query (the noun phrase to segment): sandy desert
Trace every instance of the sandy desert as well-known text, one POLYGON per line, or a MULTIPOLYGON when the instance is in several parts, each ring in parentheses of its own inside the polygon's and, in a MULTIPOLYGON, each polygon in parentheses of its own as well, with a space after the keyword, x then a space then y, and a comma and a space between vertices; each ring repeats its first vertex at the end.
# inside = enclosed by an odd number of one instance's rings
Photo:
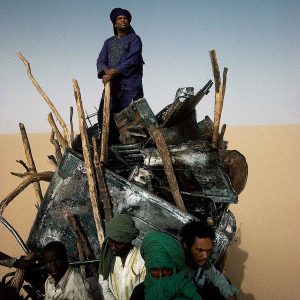
MULTIPOLYGON (((294 300, 299 299, 300 288, 299 284, 300 272, 299 264, 300 258, 300 240, 297 233, 300 226, 300 205, 298 193, 298 187, 300 175, 300 125, 276 125, 272 126, 229 126, 224 139, 229 141, 229 149, 235 149, 239 151, 246 157, 249 167, 248 181, 245 189, 239 197, 239 203, 229 206, 236 218, 238 227, 238 233, 234 242, 229 251, 226 264, 225 271, 234 285, 241 288, 237 298, 241 300, 284 299, 294 300)), ((20 183, 20 179, 9 174, 11 171, 24 172, 23 167, 15 161, 25 158, 20 134, 1 135, 0 142, 1 155, 0 160, 0 201, 20 183)), ((36 213, 36 200, 32 186, 30 186, 5 209, 4 216, 16 229, 24 240, 26 241, 36 213)), ((54 170, 52 166, 48 161, 47 155, 55 153, 53 146, 49 141, 50 134, 44 133, 28 133, 31 147, 38 171, 54 170)), ((0 250, 12 256, 23 255, 22 250, 5 227, 1 223, 0 228, 0 250)), ((1 268, 0 278, 10 269, 1 268)), ((42 188, 45 193, 48 184, 43 182, 42 188)))

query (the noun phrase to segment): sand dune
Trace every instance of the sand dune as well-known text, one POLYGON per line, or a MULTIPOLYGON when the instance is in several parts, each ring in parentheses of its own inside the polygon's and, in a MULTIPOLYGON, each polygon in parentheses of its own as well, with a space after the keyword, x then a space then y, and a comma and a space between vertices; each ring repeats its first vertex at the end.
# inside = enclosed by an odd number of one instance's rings
MULTIPOLYGON (((240 288, 239 299, 259 299, 284 299, 295 300, 299 298, 300 289, 298 281, 300 277, 300 240, 297 232, 300 227, 300 208, 298 192, 300 173, 300 125, 268 126, 228 127, 225 138, 229 143, 229 148, 239 150, 247 159, 249 166, 249 176, 247 186, 240 196, 239 203, 230 207, 236 217, 239 230, 239 235, 229 251, 226 267, 226 273, 234 284, 240 288)), ((0 160, 0 196, 1 200, 16 187, 21 180, 9 174, 10 171, 24 172, 23 166, 15 162, 16 158, 25 160, 23 147, 19 135, 1 135, 0 144, 1 155, 0 160)), ((36 212, 36 200, 31 185, 6 209, 4 215, 18 231, 24 240, 26 240, 36 212)), ((28 134, 38 171, 53 170, 52 166, 47 161, 47 156, 55 151, 50 143, 48 134, 28 134)), ((0 251, 14 256, 23 254, 21 249, 2 225, 0 225, 0 251)), ((9 269, 1 268, 0 278, 9 269)), ((45 191, 47 184, 43 184, 43 191, 45 191)))

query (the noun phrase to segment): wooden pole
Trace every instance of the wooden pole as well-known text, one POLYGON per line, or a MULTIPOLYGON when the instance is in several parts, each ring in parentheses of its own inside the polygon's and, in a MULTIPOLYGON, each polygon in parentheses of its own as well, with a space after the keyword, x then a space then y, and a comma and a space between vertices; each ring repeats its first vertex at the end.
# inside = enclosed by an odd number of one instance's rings
MULTIPOLYGON (((27 164, 29 168, 29 172, 31 172, 36 175, 37 171, 34 160, 32 154, 31 148, 28 137, 26 131, 25 126, 21 123, 19 123, 19 126, 22 138, 23 144, 27 162, 27 164)), ((41 187, 39 182, 34 182, 33 185, 35 192, 36 197, 38 201, 39 206, 40 205, 43 199, 43 197, 41 187)))
POLYGON ((97 146, 96 139, 94 136, 92 140, 93 141, 94 155, 94 163, 96 175, 97 180, 99 188, 99 193, 101 194, 103 201, 104 212, 105 216, 105 220, 108 221, 112 216, 112 208, 108 190, 106 182, 105 175, 100 162, 99 157, 97 150, 97 146))
POLYGON ((17 54, 20 59, 24 64, 25 65, 27 74, 29 78, 32 82, 34 86, 35 86, 37 90, 46 102, 50 108, 54 115, 56 117, 62 128, 64 133, 64 137, 68 142, 70 145, 70 135, 66 125, 64 121, 58 112, 56 108, 53 104, 49 98, 37 82, 33 76, 31 70, 30 64, 20 52, 17 52, 17 54))
POLYGON ((50 142, 54 145, 55 151, 55 155, 57 162, 58 163, 59 163, 62 157, 61 149, 59 144, 58 140, 54 138, 54 136, 55 134, 53 130, 51 130, 50 142))
POLYGON ((215 86, 215 98, 214 119, 214 124, 212 142, 212 148, 218 148, 219 130, 222 111, 225 93, 226 83, 226 78, 228 69, 225 67, 223 71, 223 84, 221 81, 220 72, 215 50, 210 50, 209 53, 211 60, 212 68, 214 76, 215 86))
POLYGON ((96 182, 92 160, 87 134, 83 104, 82 105, 81 95, 77 80, 73 79, 73 85, 74 93, 76 101, 78 116, 80 131, 82 142, 82 147, 86 170, 88 181, 90 198, 92 206, 94 219, 96 227, 99 246, 101 247, 104 240, 104 231, 102 226, 102 222, 100 212, 100 207, 99 198, 97 197, 97 193, 96 182))
POLYGON ((105 91, 104 96, 103 119, 101 137, 101 142, 100 161, 107 165, 108 147, 109 130, 110 114, 110 84, 111 83, 107 82, 104 87, 105 91))
POLYGON ((187 211, 183 201, 175 174, 170 154, 166 143, 162 133, 160 129, 157 129, 150 132, 151 131, 149 131, 155 142, 158 150, 162 159, 162 161, 164 169, 170 188, 173 197, 177 207, 181 209, 183 211, 187 211))
POLYGON ((71 131, 70 136, 70 142, 71 144, 74 140, 74 136, 73 121, 73 108, 71 105, 70 110, 70 127, 71 131))
POLYGON ((49 113, 48 116, 48 121, 54 133, 60 144, 64 150, 68 147, 68 143, 65 139, 61 134, 58 128, 57 127, 52 115, 52 113, 49 113))

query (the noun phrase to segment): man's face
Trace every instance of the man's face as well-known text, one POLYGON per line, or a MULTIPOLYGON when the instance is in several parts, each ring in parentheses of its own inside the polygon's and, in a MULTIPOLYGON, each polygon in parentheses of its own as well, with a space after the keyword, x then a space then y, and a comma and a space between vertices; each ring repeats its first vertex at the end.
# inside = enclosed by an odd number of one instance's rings
POLYGON ((212 250, 213 246, 213 241, 209 238, 201 238, 195 237, 194 243, 192 245, 190 249, 190 252, 193 263, 199 266, 204 266, 207 262, 212 250))
POLYGON ((68 262, 66 258, 61 257, 60 253, 58 253, 58 251, 53 250, 49 250, 44 253, 43 258, 43 262, 48 273, 50 275, 56 280, 54 281, 58 281, 62 278, 66 271, 68 267, 68 262))
POLYGON ((114 254, 114 255, 122 257, 126 256, 132 247, 132 244, 130 243, 122 243, 114 240, 110 238, 109 241, 109 245, 114 254))
POLYGON ((129 25, 128 17, 124 16, 121 15, 116 18, 116 26, 117 30, 119 30, 123 31, 127 29, 128 29, 129 25))
POLYGON ((157 279, 159 279, 163 277, 165 277, 172 276, 173 274, 173 269, 169 268, 154 268, 150 269, 150 272, 153 277, 157 279))

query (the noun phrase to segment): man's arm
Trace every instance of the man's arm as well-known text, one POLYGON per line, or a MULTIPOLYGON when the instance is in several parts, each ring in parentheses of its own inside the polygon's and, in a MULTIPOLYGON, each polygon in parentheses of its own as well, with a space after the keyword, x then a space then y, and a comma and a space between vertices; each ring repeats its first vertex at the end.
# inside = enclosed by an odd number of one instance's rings
POLYGON ((103 79, 102 78, 105 73, 105 69, 106 71, 108 68, 107 64, 108 62, 107 42, 105 41, 103 46, 99 54, 97 61, 97 74, 99 79, 103 79))
POLYGON ((102 291, 102 294, 105 300, 116 300, 116 299, 112 293, 110 289, 108 280, 104 280, 102 275, 100 273, 99 275, 99 283, 101 287, 102 291))
POLYGON ((218 271, 213 265, 212 267, 205 271, 205 274, 210 281, 217 287, 225 299, 230 300, 236 300, 236 294, 238 290, 237 288, 232 285, 229 284, 229 283, 223 274, 218 271))
POLYGON ((141 60, 142 48, 142 43, 140 37, 136 35, 132 41, 131 42, 130 46, 129 53, 124 61, 123 61, 116 67, 116 71, 122 75, 126 77, 130 76, 135 67, 140 63, 143 63, 139 60, 141 60))

